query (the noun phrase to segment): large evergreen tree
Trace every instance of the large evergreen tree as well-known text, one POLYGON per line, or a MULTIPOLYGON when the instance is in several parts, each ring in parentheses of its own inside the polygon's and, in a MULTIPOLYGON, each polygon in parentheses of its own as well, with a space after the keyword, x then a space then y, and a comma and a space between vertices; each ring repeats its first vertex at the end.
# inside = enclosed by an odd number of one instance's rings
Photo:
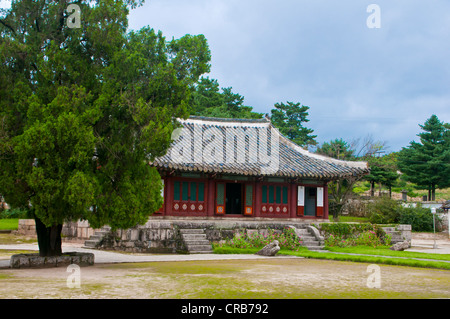
POLYGON ((69 22, 68 1, 24 0, 12 2, 12 7, 0 15, 0 159, 0 193, 12 207, 30 207, 36 221, 40 255, 48 256, 61 254, 61 231, 63 223, 68 220, 87 219, 95 229, 107 223, 113 228, 127 228, 146 221, 149 215, 158 210, 162 204, 160 175, 147 162, 165 153, 170 145, 172 131, 177 125, 175 117, 186 117, 190 95, 195 83, 203 73, 209 72, 210 55, 206 40, 203 36, 187 36, 167 42, 162 35, 147 27, 138 31, 127 33, 129 9, 143 2, 130 0, 77 1, 80 11, 80 27, 74 27, 69 22))
POLYGON ((436 115, 432 115, 424 124, 420 126, 423 132, 419 133, 420 142, 412 141, 409 146, 402 149, 399 153, 398 162, 398 166, 400 170, 404 175, 405 179, 416 184, 423 189, 428 189, 428 200, 435 200, 435 189, 449 187, 450 183, 450 136, 448 124, 441 122, 436 115))

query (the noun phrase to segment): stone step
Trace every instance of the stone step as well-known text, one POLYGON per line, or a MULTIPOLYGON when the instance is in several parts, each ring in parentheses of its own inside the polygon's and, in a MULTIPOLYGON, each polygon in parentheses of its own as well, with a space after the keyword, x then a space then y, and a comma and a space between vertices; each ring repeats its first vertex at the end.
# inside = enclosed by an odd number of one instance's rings
POLYGON ((208 253, 212 253, 212 245, 206 237, 206 235, 203 229, 180 229, 180 233, 185 244, 187 251, 191 254, 208 253))
POLYGON ((202 229, 180 229, 180 233, 183 234, 204 234, 204 230, 202 229))
POLYGON ((207 250, 211 251, 212 249, 211 245, 209 244, 197 244, 193 245, 187 245, 189 252, 194 251, 203 251, 207 250))
POLYGON ((95 248, 99 242, 100 241, 94 240, 87 240, 84 242, 84 246, 87 247, 91 248, 95 248))
POLYGON ((202 233, 204 234, 182 234, 183 238, 183 239, 188 240, 206 240, 206 234, 202 233))
POLYGON ((188 253, 193 254, 208 254, 213 252, 212 249, 211 250, 207 250, 203 251, 199 250, 200 251, 192 250, 188 253))
POLYGON ((324 246, 312 246, 307 248, 310 250, 323 250, 324 248, 324 246))
POLYGON ((184 240, 185 244, 189 246, 198 245, 210 245, 210 242, 207 240, 184 240))

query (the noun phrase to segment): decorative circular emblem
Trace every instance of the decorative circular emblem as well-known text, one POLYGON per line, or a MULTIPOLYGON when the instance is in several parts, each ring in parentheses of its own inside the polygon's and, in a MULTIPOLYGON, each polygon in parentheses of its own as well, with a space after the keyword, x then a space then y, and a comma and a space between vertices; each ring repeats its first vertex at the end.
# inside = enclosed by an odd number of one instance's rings
POLYGON ((273 212, 273 207, 271 205, 269 208, 269 212, 273 212))
POLYGON ((180 209, 179 208, 179 204, 177 203, 175 203, 174 208, 176 210, 180 209))
POLYGON ((262 206, 262 211, 265 212, 266 212, 267 209, 266 206, 262 206))
POLYGON ((187 205, 185 204, 182 205, 183 210, 186 210, 187 209, 187 205))
POLYGON ((280 212, 280 207, 276 207, 276 211, 279 212, 280 212))
POLYGON ((218 210, 219 213, 222 213, 223 211, 223 207, 221 206, 219 206, 217 210, 218 210))
POLYGON ((287 211, 287 207, 283 207, 283 212, 286 213, 287 211))
POLYGON ((201 203, 198 207, 198 208, 200 211, 203 210, 203 206, 201 203))
POLYGON ((190 210, 195 210, 195 205, 193 203, 190 208, 192 209, 190 210))

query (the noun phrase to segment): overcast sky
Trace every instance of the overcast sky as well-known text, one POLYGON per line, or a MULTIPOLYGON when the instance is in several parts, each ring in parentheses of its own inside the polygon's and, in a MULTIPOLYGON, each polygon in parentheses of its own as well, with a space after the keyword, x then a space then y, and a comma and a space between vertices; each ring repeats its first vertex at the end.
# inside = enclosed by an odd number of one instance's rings
POLYGON ((340 137, 348 141, 370 135, 376 140, 386 141, 390 151, 396 151, 409 144, 420 131, 419 124, 423 124, 433 113, 442 121, 450 122, 450 0, 403 1, 325 0, 147 0, 143 6, 131 11, 129 18, 130 29, 138 29, 146 25, 163 32, 167 39, 178 38, 186 34, 204 34, 208 41, 212 56, 210 77, 218 80, 221 87, 232 87, 234 92, 245 96, 245 104, 254 107, 255 111, 268 113, 276 102, 299 102, 310 107, 308 127, 314 129, 320 143, 340 137), (380 28, 369 28, 366 20, 372 21, 374 11, 366 12, 369 4, 377 4, 380 10, 380 28))
MULTIPOLYGON (((370 136, 375 140, 386 141, 390 151, 397 151, 417 138, 420 127, 433 113, 442 121, 450 122, 450 0, 272 0, 146 0, 145 5, 130 11, 129 29, 139 29, 146 26, 162 31, 167 39, 179 38, 186 34, 203 34, 207 38, 212 56, 210 77, 218 80, 221 87, 232 87, 234 92, 244 96, 246 105, 252 106, 256 112, 269 113, 276 102, 299 102, 310 107, 308 127, 313 129, 319 143, 337 138, 349 141, 370 136), (374 11, 367 12, 370 4, 376 4, 380 10, 379 20, 372 20, 374 11), (367 19, 371 22, 380 22, 380 28, 368 28, 367 19)), ((2 7, 10 1, 0 0, 2 7)))

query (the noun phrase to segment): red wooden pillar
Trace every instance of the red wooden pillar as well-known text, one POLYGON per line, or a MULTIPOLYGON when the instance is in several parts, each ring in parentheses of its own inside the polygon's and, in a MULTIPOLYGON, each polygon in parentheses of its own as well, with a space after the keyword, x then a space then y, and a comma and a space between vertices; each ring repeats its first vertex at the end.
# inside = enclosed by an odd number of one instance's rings
POLYGON ((328 185, 329 184, 325 183, 324 188, 324 215, 323 217, 324 219, 328 219, 329 213, 328 193, 328 185))
POLYGON ((168 177, 165 180, 165 194, 164 203, 165 205, 163 215, 170 216, 172 215, 172 211, 173 203, 172 205, 173 195, 173 182, 172 178, 168 177))
POLYGON ((289 206, 290 218, 296 218, 297 216, 297 184, 293 183, 291 183, 290 185, 289 183, 290 191, 289 202, 289 206))
POLYGON ((261 182, 257 181, 255 183, 255 201, 254 206, 255 208, 254 217, 259 217, 261 216, 261 212, 262 194, 262 187, 261 182))
POLYGON ((215 212, 215 183, 214 179, 209 178, 208 181, 208 185, 207 190, 208 188, 207 199, 207 216, 210 217, 214 216, 215 212))

